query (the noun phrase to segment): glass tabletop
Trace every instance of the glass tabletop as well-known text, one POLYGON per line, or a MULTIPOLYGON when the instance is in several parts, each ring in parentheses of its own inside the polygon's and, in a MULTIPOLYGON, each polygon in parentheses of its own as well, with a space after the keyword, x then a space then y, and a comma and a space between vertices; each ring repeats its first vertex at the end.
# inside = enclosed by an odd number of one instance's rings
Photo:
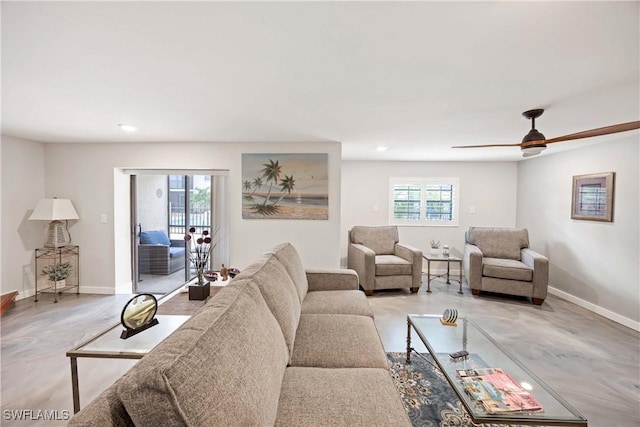
POLYGON ((80 345, 73 350, 67 352, 67 356, 83 357, 103 357, 140 358, 151 350, 158 344, 170 335, 192 316, 185 315, 157 315, 158 324, 126 339, 119 338, 124 328, 122 325, 118 324, 80 345))
POLYGON ((456 248, 452 248, 449 255, 443 255, 441 249, 437 254, 433 254, 428 250, 423 252, 423 258, 424 258, 430 261, 461 261, 463 256, 456 248))
POLYGON ((459 316, 456 326, 448 326, 441 323, 439 315, 408 315, 407 320, 419 336, 465 407, 476 423, 512 423, 550 425, 587 426, 587 420, 574 409, 505 349, 492 339, 489 335, 470 319, 459 316), (478 399, 473 399, 470 390, 469 380, 462 380, 468 371, 470 376, 484 372, 478 370, 492 367, 509 375, 520 388, 524 389, 540 403, 543 409, 539 411, 521 411, 492 414, 485 410, 478 399), (464 350, 470 354, 466 357, 454 359, 449 354, 464 350))

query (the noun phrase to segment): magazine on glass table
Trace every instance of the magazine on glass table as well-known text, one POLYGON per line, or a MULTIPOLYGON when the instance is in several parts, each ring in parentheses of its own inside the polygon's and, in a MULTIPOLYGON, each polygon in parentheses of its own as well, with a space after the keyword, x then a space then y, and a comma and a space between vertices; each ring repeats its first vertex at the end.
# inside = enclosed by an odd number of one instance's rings
POLYGON ((498 414, 508 412, 524 412, 541 411, 543 408, 541 404, 510 375, 501 369, 495 368, 487 368, 483 369, 476 369, 458 370, 457 372, 462 381, 463 387, 473 400, 478 401, 488 414, 498 414))

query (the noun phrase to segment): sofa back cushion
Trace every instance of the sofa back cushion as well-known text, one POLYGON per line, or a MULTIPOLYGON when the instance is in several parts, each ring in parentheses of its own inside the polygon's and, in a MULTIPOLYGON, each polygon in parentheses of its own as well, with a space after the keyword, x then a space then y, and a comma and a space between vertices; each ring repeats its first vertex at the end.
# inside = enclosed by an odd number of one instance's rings
POLYGON ((300 302, 304 300, 308 291, 308 281, 305 268, 296 249, 289 243, 284 243, 275 247, 267 253, 272 253, 284 267, 296 286, 300 302))
POLYGON ((521 256, 521 249, 529 247, 528 233, 527 229, 501 228, 475 227, 470 227, 467 237, 468 242, 479 247, 482 252, 484 257, 495 258, 502 258, 520 260, 521 256))
POLYGON ((135 425, 271 425, 275 422, 281 385, 288 358, 288 352, 280 327, 267 306, 257 286, 253 283, 232 283, 224 288, 194 316, 137 363, 119 382, 117 392, 135 425))
POLYGON ((290 356, 292 352, 301 312, 301 305, 295 285, 284 267, 274 255, 267 253, 257 261, 246 268, 234 279, 233 283, 249 282, 257 285, 267 305, 276 319, 282 331, 290 356))
POLYGON ((140 244, 159 244, 167 246, 171 246, 171 242, 165 230, 153 230, 151 231, 144 231, 140 232, 140 244))
POLYGON ((350 243, 361 244, 373 250, 376 255, 391 255, 395 253, 395 245, 399 240, 397 226, 382 226, 378 227, 362 226, 355 226, 350 231, 350 243))

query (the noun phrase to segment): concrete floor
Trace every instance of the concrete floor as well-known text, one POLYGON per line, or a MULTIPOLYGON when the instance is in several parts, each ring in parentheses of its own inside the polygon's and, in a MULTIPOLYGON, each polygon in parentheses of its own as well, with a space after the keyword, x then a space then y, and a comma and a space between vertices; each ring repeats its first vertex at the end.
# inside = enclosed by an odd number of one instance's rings
MULTIPOLYGON (((468 288, 463 288, 464 295, 457 294, 457 285, 448 286, 438 279, 432 283, 432 294, 427 294, 424 285, 416 295, 405 291, 380 291, 368 298, 373 309, 378 329, 386 351, 403 351, 406 347, 406 315, 410 313, 425 313, 440 314, 447 308, 457 308, 461 315, 470 317, 589 420, 589 427, 637 427, 640 423, 640 334, 552 295, 541 306, 535 306, 525 299, 491 296, 472 297, 468 288)), ((66 417, 72 414, 72 399, 69 360, 64 353, 84 340, 119 321, 120 311, 130 296, 80 295, 63 295, 60 302, 54 304, 44 296, 36 305, 32 298, 20 301, 1 318, 1 378, 2 426, 47 426, 66 425, 66 417), (11 411, 30 410, 36 415, 38 410, 47 410, 58 419, 46 421, 13 420, 11 411)), ((81 404, 85 406, 136 362, 125 360, 85 359, 78 359, 81 404)), ((423 351, 418 339, 414 336, 414 347, 423 351)))

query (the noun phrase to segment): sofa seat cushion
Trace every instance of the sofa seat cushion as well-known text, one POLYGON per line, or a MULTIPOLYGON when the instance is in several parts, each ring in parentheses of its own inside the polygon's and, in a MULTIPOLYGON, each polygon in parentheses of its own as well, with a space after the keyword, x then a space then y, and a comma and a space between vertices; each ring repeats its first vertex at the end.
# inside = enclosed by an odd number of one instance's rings
POLYGON ((521 249, 529 247, 528 231, 524 229, 496 228, 480 227, 470 227, 467 238, 468 242, 479 247, 482 252, 484 257, 495 258, 505 258, 517 260, 521 260, 521 249))
POLYGON ((396 255, 375 255, 375 276, 387 276, 408 275, 412 275, 412 264, 408 261, 396 255))
POLYGON ((144 231, 140 232, 139 236, 140 240, 140 244, 158 244, 167 246, 171 246, 171 242, 165 230, 152 230, 150 231, 144 231))
POLYGON ((169 253, 171 258, 177 258, 184 257, 186 252, 184 247, 170 247, 169 249, 169 253))
POLYGON ((309 292, 302 304, 302 313, 313 314, 343 314, 360 315, 373 317, 373 313, 364 293, 358 290, 336 290, 332 291, 317 291, 309 292))
POLYGON ((118 382, 117 393, 135 425, 179 426, 212 425, 271 425, 275 423, 280 390, 288 358, 288 351, 280 328, 255 283, 234 286, 233 282, 224 288, 194 316, 144 357, 118 382))
POLYGON ((411 425, 389 372, 385 369, 358 368, 354 369, 332 369, 289 367, 285 372, 275 426, 289 427, 294 426, 313 426, 318 427, 339 426, 350 427, 391 426, 398 427, 411 425))
POLYGON ((504 279, 524 281, 532 281, 533 277, 533 270, 520 261, 510 259, 496 258, 483 258, 483 276, 504 279))
POLYGON ((388 361, 372 318, 367 316, 351 315, 316 314, 301 314, 295 341, 295 345, 290 364, 292 366, 339 368, 367 367, 388 369, 388 361))

